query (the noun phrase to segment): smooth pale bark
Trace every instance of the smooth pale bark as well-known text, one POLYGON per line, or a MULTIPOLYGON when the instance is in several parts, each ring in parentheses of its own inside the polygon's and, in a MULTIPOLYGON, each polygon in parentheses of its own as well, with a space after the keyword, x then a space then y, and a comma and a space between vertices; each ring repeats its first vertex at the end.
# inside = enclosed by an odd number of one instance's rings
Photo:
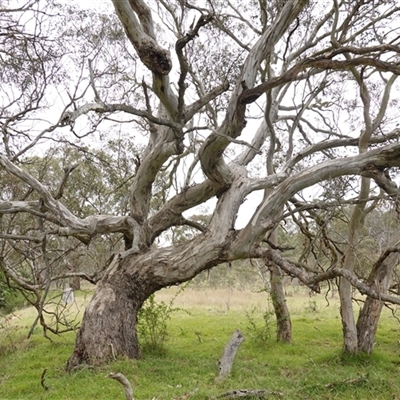
POLYGON ((238 232, 233 229, 234 220, 241 203, 247 192, 246 178, 238 168, 234 184, 219 197, 215 213, 208 230, 188 243, 159 249, 153 248, 138 254, 130 254, 122 259, 116 257, 100 283, 85 313, 81 329, 77 337, 75 349, 67 365, 68 371, 82 363, 101 363, 120 356, 135 358, 141 356, 136 331, 136 318, 138 310, 149 295, 161 288, 189 280, 202 271, 226 261, 249 256, 254 249, 253 241, 256 234, 266 234, 270 221, 266 227, 263 216, 270 220, 280 215, 281 205, 294 195, 292 190, 300 190, 310 184, 333 176, 351 172, 362 173, 364 166, 371 162, 377 165, 400 165, 400 145, 394 144, 382 149, 371 150, 367 153, 342 160, 329 161, 299 172, 278 184, 255 214, 260 222, 253 225, 251 220, 247 227, 238 232))
POLYGON ((124 388, 126 400, 134 400, 133 395, 133 390, 131 385, 129 381, 123 374, 119 373, 109 373, 108 377, 116 380, 122 384, 124 388))
MULTIPOLYGON (((343 335, 343 350, 354 355, 358 350, 357 331, 352 301, 352 286, 349 281, 342 277, 339 281, 340 312, 341 316, 343 335)), ((343 268, 350 272, 354 272, 354 265, 356 258, 356 248, 358 243, 361 226, 360 220, 365 206, 363 203, 355 206, 349 225, 348 244, 343 265, 343 268)))
MULTIPOLYGON (((387 108, 392 86, 396 79, 398 74, 394 73, 386 83, 382 98, 380 104, 379 111, 373 121, 371 117, 371 99, 369 90, 358 70, 353 67, 350 70, 358 84, 360 89, 360 97, 363 104, 363 114, 365 127, 360 135, 358 147, 360 154, 366 153, 370 144, 373 132, 378 128, 382 121, 387 108)), ((350 282, 340 278, 339 284, 340 308, 342 321, 343 335, 343 347, 345 352, 352 353, 356 353, 359 348, 357 327, 355 321, 352 303, 351 286, 350 282)), ((365 218, 368 213, 371 209, 367 209, 365 201, 355 205, 349 222, 348 243, 345 253, 343 268, 351 272, 355 269, 356 250, 361 230, 364 224, 365 218)), ((365 175, 361 178, 360 187, 360 192, 358 197, 360 201, 367 199, 370 194, 370 178, 365 175)), ((345 53, 344 55, 347 61, 355 60, 345 53)), ((341 46, 333 39, 333 45, 337 48, 341 46)), ((380 310, 376 309, 373 311, 380 314, 380 310)), ((377 325, 379 316, 375 320, 377 325)), ((334 23, 337 24, 337 15, 334 23)))
POLYGON ((343 337, 343 350, 348 353, 353 354, 358 351, 357 332, 355 321, 353 308, 352 303, 352 287, 350 283, 345 278, 340 278, 339 285, 340 311, 342 325, 343 337))
MULTIPOLYGON (((358 345, 357 330, 354 315, 352 301, 352 290, 350 282, 340 278, 339 285, 340 309, 343 333, 343 351, 353 354, 358 351, 358 345)), ((366 212, 366 203, 363 202, 354 206, 349 223, 348 241, 343 264, 343 268, 351 272, 355 270, 356 251, 359 239, 360 233, 364 223, 366 212)), ((360 154, 367 152, 369 144, 374 128, 371 120, 370 111, 370 105, 371 101, 368 89, 365 84, 357 69, 353 67, 350 70, 359 86, 361 99, 363 104, 363 112, 365 128, 360 135, 358 149, 360 154)), ((360 183, 360 192, 358 197, 361 201, 367 199, 370 193, 370 179, 366 177, 362 177, 360 183)), ((349 54, 345 54, 346 62, 352 59, 349 54)), ((338 48, 339 46, 334 39, 333 45, 338 48)), ((335 24, 337 24, 337 18, 335 18, 335 24)))
MULTIPOLYGON (((95 95, 94 103, 83 104, 85 96, 81 91, 83 80, 79 82, 68 107, 56 123, 51 124, 31 141, 28 126, 34 127, 39 120, 33 121, 29 110, 7 117, 2 128, 5 150, 0 156, 0 166, 35 192, 36 201, 0 201, 0 214, 26 212, 45 221, 47 235, 72 236, 88 244, 96 235, 115 233, 123 235, 130 249, 115 258, 101 281, 85 314, 74 352, 68 364, 68 370, 83 362, 95 363, 121 356, 136 357, 140 355, 136 332, 136 314, 147 297, 160 288, 188 280, 200 272, 225 261, 250 258, 259 248, 261 240, 279 224, 285 202, 300 191, 322 181, 345 175, 365 175, 368 164, 377 170, 400 165, 400 146, 396 143, 368 151, 372 133, 381 132, 387 145, 391 134, 398 134, 381 124, 386 108, 381 107, 373 125, 368 115, 376 115, 375 109, 369 112, 367 86, 371 77, 384 70, 382 80, 388 89, 386 72, 400 74, 400 67, 393 61, 400 52, 398 46, 381 42, 395 43, 391 30, 374 39, 376 29, 395 14, 395 5, 386 6, 385 1, 368 2, 360 15, 358 3, 353 9, 345 2, 333 2, 331 11, 320 9, 322 16, 316 14, 315 1, 307 11, 308 0, 287 0, 275 11, 273 5, 261 31, 254 30, 255 36, 243 49, 247 52, 243 59, 235 49, 224 54, 224 65, 203 77, 204 68, 197 66, 213 62, 213 51, 219 52, 218 46, 210 46, 199 59, 195 51, 203 46, 184 49, 191 40, 204 39, 198 30, 206 24, 213 23, 211 39, 218 28, 224 36, 231 24, 220 24, 210 1, 198 9, 186 2, 179 2, 181 7, 172 7, 168 1, 154 3, 143 0, 113 0, 115 11, 131 44, 140 60, 149 71, 141 83, 139 61, 134 55, 122 54, 121 58, 137 65, 136 73, 129 69, 114 80, 121 80, 121 102, 107 103, 107 91, 101 66, 106 62, 99 57, 96 75, 89 59, 90 83, 95 95), (17 159, 55 129, 66 127, 88 112, 107 115, 116 123, 115 112, 133 117, 136 122, 125 126, 133 132, 137 124, 148 131, 148 142, 143 154, 135 160, 135 172, 129 179, 129 214, 118 216, 93 214, 86 219, 64 205, 61 190, 55 196, 48 187, 15 163, 17 159), (324 118, 332 112, 329 86, 342 79, 336 71, 351 71, 360 86, 360 96, 364 103, 365 128, 360 138, 360 156, 335 159, 309 167, 309 162, 301 163, 304 158, 328 150, 337 146, 354 145, 355 133, 335 128, 338 115, 324 118), (288 92, 274 102, 269 100, 265 120, 249 146, 245 125, 255 114, 247 106, 265 94, 269 99, 272 90, 288 92), (197 228, 201 234, 182 245, 159 249, 153 247, 155 239, 170 228, 185 224, 197 228), (250 222, 240 232, 234 229, 239 207, 252 191, 272 188, 250 217, 250 222), (182 188, 178 180, 172 185, 174 169, 192 152, 206 179, 198 185, 188 176, 182 188), (215 196, 217 201, 210 224, 204 227, 184 219, 183 213, 215 196), (263 150, 269 133, 268 177, 251 178, 246 165, 263 150), (171 172, 168 200, 160 209, 152 209, 152 196, 156 180, 171 172), (301 129, 300 121, 305 110, 317 110, 322 119, 316 129, 301 129), (227 151, 232 142, 251 149, 231 163, 227 151), (273 124, 279 128, 280 142, 288 149, 284 162, 278 151, 278 142, 273 137, 273 124), (277 113, 294 121, 287 131, 273 115, 274 106, 277 113), (297 128, 306 141, 297 145, 298 155, 294 155, 293 135, 297 128), (372 44, 358 49, 359 35, 370 35, 372 44), (211 100, 228 89, 228 81, 232 89, 215 108, 211 100), (167 19, 156 26, 152 17, 152 8, 167 19), (286 103, 300 101, 302 86, 304 90, 303 103, 285 111, 286 103), (316 96, 327 82, 326 100, 316 96), (214 121, 212 127, 204 125, 209 111, 214 121), (23 128, 20 133, 12 124, 19 119, 23 128), (333 77, 323 82, 318 77, 323 75, 333 77), (196 130, 199 140, 189 139, 196 130), (327 140, 338 134, 336 143, 327 140), (10 144, 16 134, 14 149, 10 144), (164 36, 163 25, 170 33, 164 36), (219 83, 210 84, 209 77, 219 83), (136 105, 124 104, 128 99, 136 105), (178 59, 179 66, 171 64, 178 59), (169 54, 175 50, 176 57, 169 54)), ((352 271, 332 268, 325 276, 345 276, 351 283, 376 297, 377 293, 356 279, 352 271)), ((313 281, 303 270, 302 279, 318 290, 317 278, 313 281)), ((15 270, 3 268, 16 283, 19 278, 15 270)), ((352 236, 349 248, 353 250, 358 240, 352 236)), ((24 232, 6 232, 22 239, 24 232)), ((125 71, 125 66, 115 68, 115 73, 125 71)), ((279 257, 270 257, 277 266, 280 262, 279 257)), ((36 94, 26 104, 36 103, 36 94)), ((234 38, 236 27, 228 35, 234 38)), ((14 108, 11 102, 6 114, 14 108)), ((372 95, 380 92, 379 85, 372 95)), ((343 295, 349 299, 350 291, 343 295)))

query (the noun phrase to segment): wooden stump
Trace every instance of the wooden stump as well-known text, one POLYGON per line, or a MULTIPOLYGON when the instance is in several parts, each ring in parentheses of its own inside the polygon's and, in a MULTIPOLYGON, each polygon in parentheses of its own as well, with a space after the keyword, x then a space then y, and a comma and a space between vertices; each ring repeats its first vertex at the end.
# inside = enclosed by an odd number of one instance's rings
POLYGON ((234 359, 239 347, 245 339, 243 335, 239 330, 235 330, 231 338, 225 347, 223 354, 218 363, 219 365, 219 375, 217 379, 220 380, 230 374, 233 365, 234 359))

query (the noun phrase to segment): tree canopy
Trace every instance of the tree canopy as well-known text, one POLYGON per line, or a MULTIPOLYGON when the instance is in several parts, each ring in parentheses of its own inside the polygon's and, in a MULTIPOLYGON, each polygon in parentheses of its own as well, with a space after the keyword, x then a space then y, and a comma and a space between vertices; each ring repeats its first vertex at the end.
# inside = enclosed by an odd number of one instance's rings
MULTIPOLYGON (((157 289, 187 281, 222 262, 259 257, 319 292, 319 282, 338 277, 343 281, 341 297, 351 302, 351 286, 374 299, 400 303, 400 299, 357 277, 354 267, 354 256, 365 215, 380 202, 395 203, 399 193, 395 178, 400 162, 398 106, 400 36, 397 21, 400 9, 396 1, 299 0, 277 1, 115 0, 85 7, 72 4, 64 5, 44 1, 0 3, 1 125, 0 163, 1 268, 11 280, 39 294, 55 275, 54 253, 81 251, 84 245, 98 254, 97 242, 111 244, 89 276, 77 263, 73 272, 62 270, 64 278, 76 274, 99 283, 86 313, 68 369, 82 362, 109 359, 114 354, 137 358, 136 315, 143 302, 157 289), (278 226, 291 219, 305 232, 305 220, 314 221, 326 246, 325 261, 313 267, 306 256, 299 262, 288 259, 272 235, 278 226), (332 235, 326 234, 325 213, 343 207, 351 208, 344 247, 337 246, 332 235), (179 242, 168 241, 168 232, 183 226, 191 226, 193 234, 180 236, 179 242), (245 215, 243 228, 235 223, 239 213, 245 215), (260 193, 258 203, 247 201, 254 192, 260 193), (211 217, 198 220, 199 210, 211 217)), ((391 242, 389 254, 397 253, 397 240, 391 242)))

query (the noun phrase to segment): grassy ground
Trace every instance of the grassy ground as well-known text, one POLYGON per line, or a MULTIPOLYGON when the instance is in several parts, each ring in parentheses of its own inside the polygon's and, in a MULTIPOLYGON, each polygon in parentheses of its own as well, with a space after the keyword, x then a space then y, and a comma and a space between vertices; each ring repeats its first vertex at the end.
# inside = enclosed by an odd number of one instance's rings
MULTIPOLYGON (((133 383, 135 399, 204 399, 236 389, 265 389, 283 393, 283 399, 400 399, 400 350, 399 339, 400 325, 387 309, 383 314, 382 323, 377 335, 373 356, 344 357, 341 352, 341 328, 338 316, 338 298, 329 298, 329 308, 324 297, 309 297, 306 292, 290 290, 288 300, 292 315, 294 340, 291 345, 278 344, 272 339, 263 342, 257 336, 257 331, 251 327, 250 319, 262 328, 262 313, 270 310, 265 293, 255 293, 224 290, 186 290, 175 301, 175 305, 190 312, 178 311, 173 314, 169 324, 169 334, 164 353, 145 352, 141 360, 118 360, 109 365, 94 369, 84 368, 70 374, 64 373, 64 365, 73 348, 74 333, 54 338, 53 343, 43 338, 38 327, 30 341, 25 337, 34 316, 32 309, 21 310, 0 325, 0 399, 125 399, 121 384, 106 377, 109 372, 121 372, 133 383), (218 373, 217 362, 226 343, 237 327, 247 338, 238 351, 231 376, 220 382, 215 379, 218 373), (44 382, 45 390, 41 384, 41 374, 47 369, 44 382)), ((177 290, 170 289, 159 293, 157 299, 168 302, 177 290)), ((81 295, 75 309, 80 309, 84 300, 81 295)), ((271 335, 274 328, 271 320, 271 335)))

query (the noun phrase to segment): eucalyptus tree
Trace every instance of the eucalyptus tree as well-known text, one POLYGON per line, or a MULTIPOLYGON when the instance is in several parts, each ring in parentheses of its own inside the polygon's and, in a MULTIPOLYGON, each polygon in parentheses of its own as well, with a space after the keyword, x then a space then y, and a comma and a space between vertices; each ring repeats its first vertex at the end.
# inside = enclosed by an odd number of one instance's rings
MULTIPOLYGON (((136 328, 137 313, 144 301, 158 289, 190 280, 200 272, 233 260, 260 258, 318 291, 320 281, 341 277, 343 305, 350 297, 346 282, 375 299, 400 303, 400 298, 381 292, 358 279, 351 267, 351 251, 357 242, 352 236, 358 228, 361 209, 370 202, 374 187, 365 182, 372 179, 391 196, 398 188, 387 176, 386 169, 400 166, 399 131, 395 117, 400 35, 395 21, 400 12, 396 1, 289 0, 285 2, 248 1, 114 0, 109 3, 101 2, 102 10, 61 8, 55 12, 33 2, 29 10, 21 9, 19 23, 32 11, 49 21, 48 27, 58 27, 39 40, 44 50, 63 49, 52 57, 28 51, 42 61, 43 68, 31 71, 32 82, 43 89, 32 110, 25 104, 30 92, 23 90, 1 109, 2 139, 0 162, 3 171, 24 184, 30 194, 1 195, 0 212, 3 216, 24 213, 41 221, 30 225, 30 232, 44 238, 77 240, 89 246, 98 236, 107 235, 121 239, 126 246, 112 257, 86 310, 67 369, 71 370, 79 364, 104 362, 118 356, 140 357, 136 328), (29 170, 25 164, 40 143, 51 140, 84 152, 104 148, 121 135, 145 146, 142 152, 130 151, 131 171, 114 189, 124 187, 128 206, 94 210, 82 216, 46 184, 46 178, 29 170), (362 204, 354 212, 344 265, 337 262, 321 271, 286 260, 272 235, 283 219, 320 206, 317 184, 344 176, 362 176, 361 186, 355 184, 345 200, 362 204), (197 234, 172 245, 162 238, 171 228, 184 225, 196 228, 197 234), (188 217, 206 203, 211 220, 202 224, 188 217), (244 201, 257 190, 264 194, 255 206, 244 201), (243 209, 248 221, 240 229, 235 220, 243 209), (54 82, 42 74, 55 65, 54 82), (346 199, 358 192, 360 199, 346 199), (57 35, 51 44, 45 41, 57 35)), ((6 240, 27 240, 15 225, 6 240)), ((7 93, 16 93, 20 80, 9 82, 7 93)), ((2 268, 17 279, 19 275, 2 260, 2 268)), ((40 20, 34 19, 24 33, 27 37, 40 20)), ((324 207, 336 207, 335 201, 324 202, 324 207)), ((11 75, 18 79, 18 67, 11 75)))

